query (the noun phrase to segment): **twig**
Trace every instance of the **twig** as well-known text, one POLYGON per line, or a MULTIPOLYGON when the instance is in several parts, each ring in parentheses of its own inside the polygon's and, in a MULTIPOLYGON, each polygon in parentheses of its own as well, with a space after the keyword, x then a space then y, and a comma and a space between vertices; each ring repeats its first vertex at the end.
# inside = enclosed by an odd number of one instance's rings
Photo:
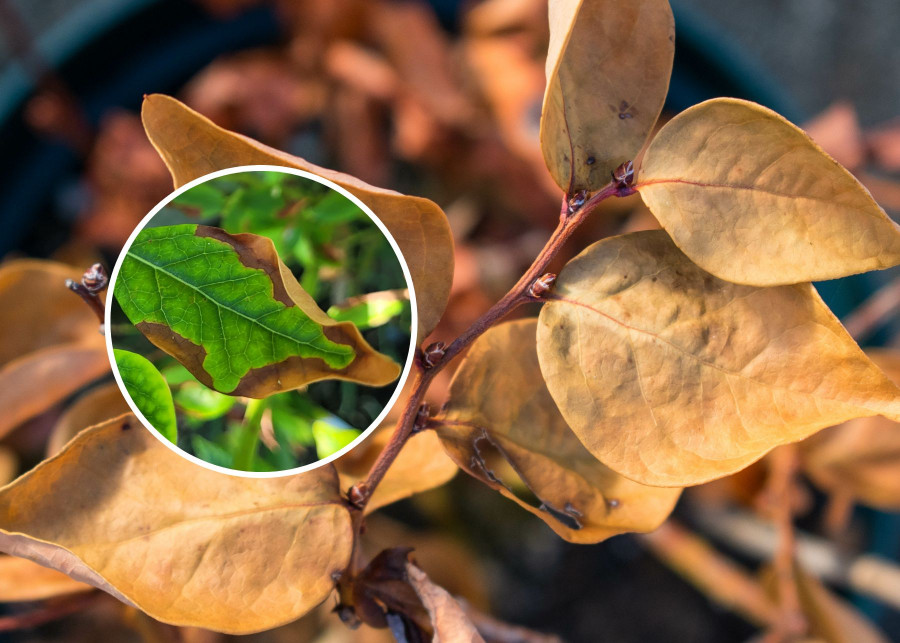
POLYGON ((844 325, 849 334, 859 341, 867 337, 881 326, 888 316, 900 306, 900 276, 878 290, 845 318, 844 325))
POLYGON ((105 269, 101 264, 95 263, 83 275, 80 283, 67 278, 65 285, 83 299, 97 316, 100 323, 100 332, 104 334, 105 308, 99 294, 108 287, 109 279, 105 269))
MULTIPOLYGON (((559 225, 529 268, 512 288, 493 306, 448 346, 438 342, 418 352, 415 367, 415 378, 411 394, 406 402, 393 435, 376 460, 365 479, 352 487, 348 493, 351 506, 361 514, 375 490, 413 432, 417 418, 424 425, 419 410, 430 383, 445 366, 483 333, 523 303, 540 300, 552 284, 556 276, 544 273, 550 263, 577 228, 601 202, 613 196, 625 196, 633 191, 629 184, 614 181, 590 197, 581 194, 563 200, 559 225)), ((357 529, 362 529, 362 518, 356 519, 357 529)))
POLYGON ((772 643, 792 640, 805 633, 808 626, 802 611, 795 572, 795 558, 796 542, 793 521, 793 496, 799 464, 799 456, 796 445, 786 445, 772 452, 770 459, 771 472, 767 488, 764 492, 767 501, 772 510, 778 534, 778 539, 772 562, 776 578, 779 607, 781 611, 780 617, 766 640, 772 643))
MULTIPOLYGON (((879 600, 900 610, 900 566, 882 557, 865 554, 855 557, 851 557, 837 550, 832 542, 800 532, 795 532, 796 558, 805 571, 824 581, 844 587, 879 600)), ((777 547, 778 534, 772 525, 743 510, 714 508, 707 506, 692 505, 692 519, 704 533, 745 555, 759 559, 772 558, 777 547)))
POLYGON ((670 519, 655 531, 641 536, 641 540, 668 566, 714 601, 743 616, 753 623, 762 626, 774 627, 779 621, 780 615, 779 608, 768 596, 758 581, 730 560, 719 553, 701 538, 670 519))

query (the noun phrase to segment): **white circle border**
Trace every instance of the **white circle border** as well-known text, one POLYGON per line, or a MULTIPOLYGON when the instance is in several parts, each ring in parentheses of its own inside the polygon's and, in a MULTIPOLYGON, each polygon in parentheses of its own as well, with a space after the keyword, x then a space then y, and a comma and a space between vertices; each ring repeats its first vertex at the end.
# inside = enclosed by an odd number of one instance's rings
POLYGON ((176 189, 156 205, 141 221, 131 234, 119 254, 110 277, 104 314, 104 323, 107 330, 105 338, 108 356, 114 378, 132 412, 149 431, 168 448, 188 461, 214 471, 238 477, 253 478, 277 478, 303 473, 332 462, 361 444, 380 424, 396 403, 409 376, 414 360, 418 323, 418 310, 413 281, 405 258, 392 234, 374 212, 356 196, 330 180, 306 171, 284 166, 270 165, 246 165, 215 171, 200 177, 176 189), (405 365, 395 387, 394 392, 375 420, 352 442, 333 454, 309 464, 291 469, 272 472, 247 472, 215 465, 186 452, 167 439, 145 418, 132 399, 123 382, 114 358, 111 328, 111 311, 115 283, 125 256, 140 231, 144 229, 157 213, 182 193, 210 180, 231 174, 262 171, 286 173, 312 180, 340 193, 360 208, 377 226, 389 242, 400 264, 408 286, 411 308, 410 344, 405 365))

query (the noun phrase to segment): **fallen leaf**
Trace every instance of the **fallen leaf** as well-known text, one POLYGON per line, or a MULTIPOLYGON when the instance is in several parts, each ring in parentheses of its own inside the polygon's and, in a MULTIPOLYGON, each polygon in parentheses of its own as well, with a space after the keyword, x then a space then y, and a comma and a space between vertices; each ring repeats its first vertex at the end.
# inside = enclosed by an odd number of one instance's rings
MULTIPOLYGON (((445 484, 457 473, 457 467, 444 452, 436 435, 431 430, 415 434, 409 439, 373 494, 366 507, 367 513, 411 496, 445 484)), ((365 478, 376 459, 388 442, 393 433, 394 423, 386 421, 362 443, 335 462, 341 481, 341 489, 347 489, 365 478)))
POLYGON ((326 378, 347 380, 383 387, 396 379, 400 372, 399 364, 372 349, 352 323, 336 322, 322 312, 277 255, 271 239, 247 233, 231 235, 217 228, 189 224, 144 229, 127 252, 115 285, 115 296, 130 321, 157 346, 177 358, 200 382, 222 393, 260 398, 326 378), (207 256, 216 255, 215 270, 210 271, 207 256))
MULTIPOLYGON (((808 634, 813 640, 825 643, 889 643, 887 638, 852 605, 834 595, 817 579, 795 565, 794 570, 801 610, 807 621, 808 627, 808 634)), ((761 573, 762 583, 773 598, 778 599, 778 584, 772 567, 765 567, 761 573)))
POLYGON ((116 382, 111 382, 97 387, 89 391, 67 406, 65 411, 60 417, 53 429, 46 448, 46 456, 51 457, 59 452, 80 431, 128 412, 130 409, 116 382))
POLYGON ((566 540, 582 543, 594 543, 617 534, 631 531, 648 532, 659 526, 671 512, 680 494, 680 489, 648 487, 622 477, 598 461, 580 442, 561 416, 542 379, 535 344, 537 319, 527 319, 497 325, 477 340, 454 376, 445 410, 436 420, 441 423, 438 433, 448 452, 461 468, 539 517, 566 540), (516 495, 513 484, 502 480, 501 469, 490 462, 499 458, 506 461, 538 501, 537 506, 516 495))
POLYGON ((141 427, 133 415, 126 415, 81 432, 64 450, 0 491, 0 549, 13 555, 27 558, 106 591, 164 622, 239 634, 265 630, 296 619, 327 598, 333 588, 332 574, 344 569, 350 558, 352 535, 349 513, 339 495, 337 475, 329 465, 291 477, 250 479, 216 473, 186 461, 141 427))
POLYGON ((557 0, 549 4, 550 42, 546 65, 547 86, 543 106, 540 140, 546 164, 558 185, 570 194, 583 190, 596 190, 610 181, 612 171, 624 162, 634 160, 659 116, 667 93, 674 53, 674 20, 667 0, 636 0, 625 3, 614 0, 557 0))
POLYGON ((108 371, 110 365, 105 347, 94 339, 86 343, 81 341, 60 344, 40 349, 7 363, 0 371, 0 407, 3 411, 0 421, 0 436, 4 435, 25 421, 43 412, 108 371))
POLYGON ((409 267, 416 292, 419 317, 419 343, 429 334, 441 317, 446 306, 453 274, 453 242, 446 216, 438 206, 429 200, 371 186, 348 175, 318 167, 304 160, 267 147, 251 139, 224 129, 170 97, 162 95, 151 95, 145 98, 142 115, 147 134, 169 168, 177 187, 215 170, 250 164, 269 164, 293 167, 313 173, 335 182, 359 198, 380 218, 397 242, 409 267))
MULTIPOLYGON (((853 419, 841 425, 824 430, 800 444, 804 470, 816 484, 824 490, 846 494, 870 506, 889 511, 900 510, 900 424, 881 416, 853 419)), ((900 353, 888 350, 869 351, 870 358, 896 383, 900 383, 900 353)))
POLYGON ((692 107, 669 121, 652 141, 646 153, 636 187, 649 208, 685 254, 704 269, 725 280, 748 285, 767 286, 831 279, 871 270, 887 268, 900 263, 900 227, 890 219, 854 177, 823 152, 803 131, 769 109, 741 99, 714 99, 692 107))
POLYGON ((434 636, 431 643, 485 643, 483 639, 460 605, 446 590, 434 584, 428 579, 427 575, 412 563, 407 562, 406 567, 408 580, 428 612, 434 629, 434 636))
POLYGON ((141 355, 126 350, 114 349, 114 356, 116 367, 128 394, 144 419, 166 439, 177 445, 178 439, 178 429, 174 403, 171 391, 163 376, 150 361, 141 355))
POLYGON ((36 350, 60 344, 93 339, 97 345, 103 344, 97 318, 91 309, 64 285, 67 279, 79 280, 83 271, 61 263, 50 261, 25 259, 4 262, 0 268, 0 328, 4 329, 0 341, 0 366, 36 350))
POLYGON ((563 268, 550 301, 542 309, 536 342, 544 379, 563 416, 591 453, 618 473, 644 484, 667 486, 691 486, 741 470, 776 446, 800 440, 823 428, 852 418, 880 414, 900 419, 900 391, 859 349, 809 283, 767 288, 736 285, 716 278, 694 265, 663 231, 647 231, 608 239, 592 245, 563 268))
POLYGON ((61 572, 45 567, 26 559, 9 556, 0 556, 0 603, 37 601, 94 590, 91 586, 74 580, 61 572))

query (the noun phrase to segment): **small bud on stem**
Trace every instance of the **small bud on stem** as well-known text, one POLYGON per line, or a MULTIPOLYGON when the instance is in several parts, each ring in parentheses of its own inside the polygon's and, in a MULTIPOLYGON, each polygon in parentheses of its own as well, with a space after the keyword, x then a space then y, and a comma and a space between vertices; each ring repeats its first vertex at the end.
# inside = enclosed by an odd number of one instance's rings
POLYGON ((369 494, 369 488, 365 481, 360 481, 350 487, 347 493, 348 499, 352 506, 357 509, 362 509, 369 494))
POLYGON ((632 161, 627 161, 616 168, 612 173, 612 178, 617 190, 617 196, 627 196, 634 193, 633 183, 634 181, 634 165, 632 161))
POLYGON ((529 288, 527 292, 528 296, 534 299, 542 299, 553 287, 557 279, 557 275, 553 273, 546 273, 534 281, 529 288))
POLYGON ((431 416, 431 411, 430 406, 426 403, 419 406, 413 425, 412 433, 417 433, 427 429, 428 422, 431 416))
POLYGON ((442 361, 445 353, 446 347, 445 343, 438 341, 427 346, 422 353, 422 360, 423 366, 427 369, 433 368, 442 361))
POLYGON ((97 316, 100 322, 100 332, 104 333, 104 306, 98 294, 107 288, 109 281, 108 274, 101 264, 95 263, 83 274, 81 284, 70 279, 66 280, 65 286, 77 294, 84 300, 97 316))

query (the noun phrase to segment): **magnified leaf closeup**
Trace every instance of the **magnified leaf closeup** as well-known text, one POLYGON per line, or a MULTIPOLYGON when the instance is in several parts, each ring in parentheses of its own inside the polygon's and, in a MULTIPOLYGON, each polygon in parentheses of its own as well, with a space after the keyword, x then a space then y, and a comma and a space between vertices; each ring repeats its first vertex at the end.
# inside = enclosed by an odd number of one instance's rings
POLYGON ((231 235, 212 227, 187 224, 143 229, 129 249, 121 268, 115 294, 126 315, 153 343, 178 359, 199 381, 220 392, 259 398, 325 378, 347 379, 375 386, 388 384, 399 375, 400 368, 393 360, 372 350, 352 323, 336 323, 321 311, 279 259, 270 240, 250 234, 231 235))

